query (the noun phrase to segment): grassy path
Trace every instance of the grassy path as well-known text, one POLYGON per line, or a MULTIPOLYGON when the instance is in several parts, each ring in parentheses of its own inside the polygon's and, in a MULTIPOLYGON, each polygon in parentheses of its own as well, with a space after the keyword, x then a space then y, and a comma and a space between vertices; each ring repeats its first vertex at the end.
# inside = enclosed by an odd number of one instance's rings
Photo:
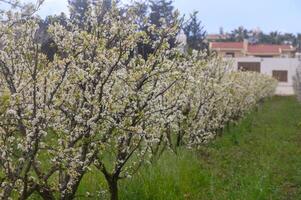
POLYGON ((177 158, 171 154, 167 154, 153 167, 145 168, 138 174, 133 179, 124 181, 120 185, 121 189, 120 194, 121 199, 160 199, 169 200, 179 199, 248 200, 256 200, 275 199, 292 200, 301 199, 301 107, 293 97, 275 97, 271 100, 267 101, 259 111, 251 114, 237 126, 230 129, 230 131, 197 153, 194 153, 183 150, 177 158))

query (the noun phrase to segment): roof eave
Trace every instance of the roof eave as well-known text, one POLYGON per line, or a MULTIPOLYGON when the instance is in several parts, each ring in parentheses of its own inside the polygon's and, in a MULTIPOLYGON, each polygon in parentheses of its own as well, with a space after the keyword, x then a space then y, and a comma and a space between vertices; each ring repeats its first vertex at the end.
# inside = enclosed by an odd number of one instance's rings
POLYGON ((210 48, 213 50, 223 50, 228 51, 226 50, 237 51, 243 51, 243 48, 210 48))
POLYGON ((258 53, 254 52, 256 53, 252 52, 247 52, 247 55, 281 55, 281 53, 258 53))

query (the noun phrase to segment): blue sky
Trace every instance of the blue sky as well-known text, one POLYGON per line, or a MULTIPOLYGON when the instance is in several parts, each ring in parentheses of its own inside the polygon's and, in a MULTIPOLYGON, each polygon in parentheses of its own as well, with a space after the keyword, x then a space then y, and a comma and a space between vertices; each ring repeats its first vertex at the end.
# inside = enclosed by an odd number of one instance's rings
MULTIPOLYGON (((225 31, 229 31, 241 25, 249 29, 259 28, 265 32, 268 32, 276 30, 282 32, 290 32, 294 33, 301 32, 301 0, 174 0, 174 6, 180 10, 180 12, 187 15, 194 10, 199 11, 199 18, 202 20, 206 30, 210 33, 218 33, 220 27, 223 27, 225 31)), ((45 3, 41 9, 40 14, 43 16, 50 14, 56 14, 68 10, 67 5, 67 0, 45 0, 45 3)), ((126 2, 130 0, 122 0, 126 2)))

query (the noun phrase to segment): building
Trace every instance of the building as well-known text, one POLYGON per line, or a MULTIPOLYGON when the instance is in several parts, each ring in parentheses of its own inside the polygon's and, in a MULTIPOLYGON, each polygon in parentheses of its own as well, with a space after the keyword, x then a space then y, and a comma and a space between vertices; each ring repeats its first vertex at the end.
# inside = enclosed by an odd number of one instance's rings
POLYGON ((246 39, 242 42, 210 42, 209 45, 210 50, 216 52, 218 55, 230 60, 233 64, 233 70, 250 71, 257 72, 271 76, 278 80, 278 85, 276 89, 276 95, 294 95, 293 78, 296 73, 297 67, 301 66, 301 55, 299 55, 294 47, 290 45, 282 45, 260 44, 250 44, 246 39))
POLYGON ((249 57, 238 57, 236 58, 226 58, 231 60, 234 70, 248 71, 252 71, 268 75, 273 77, 278 80, 278 85, 276 89, 276 95, 294 95, 293 81, 293 77, 295 76, 297 68, 300 66, 301 62, 299 58, 271 58, 249 57))
POLYGON ((229 34, 209 34, 206 36, 206 40, 209 42, 214 42, 222 40, 228 39, 230 38, 229 34))
POLYGON ((251 57, 272 58, 294 58, 296 53, 296 48, 290 45, 283 45, 261 44, 250 44, 247 39, 242 42, 210 42, 209 45, 209 49, 214 52, 216 52, 219 56, 226 57, 251 57))

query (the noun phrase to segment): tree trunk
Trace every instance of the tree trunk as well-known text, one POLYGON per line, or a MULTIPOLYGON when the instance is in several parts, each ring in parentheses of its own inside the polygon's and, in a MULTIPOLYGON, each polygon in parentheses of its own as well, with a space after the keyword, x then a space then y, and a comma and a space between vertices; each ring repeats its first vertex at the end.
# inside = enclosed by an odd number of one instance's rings
POLYGON ((112 200, 118 200, 118 178, 115 177, 117 176, 112 176, 108 178, 107 181, 109 186, 110 198, 112 200))
POLYGON ((55 200, 55 198, 52 192, 49 188, 40 188, 38 192, 43 199, 46 200, 55 200))
POLYGON ((4 190, 3 194, 2 199, 9 199, 10 196, 12 192, 13 188, 14 187, 8 186, 7 185, 4 189, 4 190))
POLYGON ((179 146, 183 145, 183 141, 182 140, 184 133, 183 132, 185 131, 181 130, 180 130, 177 135, 176 147, 181 147, 179 146))
MULTIPOLYGON (((68 190, 68 192, 63 194, 61 198, 61 200, 70 200, 74 199, 79 185, 81 180, 82 180, 83 174, 76 180, 74 180, 74 182, 71 186, 71 190, 68 190)), ((67 183, 64 188, 65 188, 64 190, 68 189, 67 188, 67 184, 69 183, 67 183)), ((69 180, 70 182, 70 179, 69 180)))

